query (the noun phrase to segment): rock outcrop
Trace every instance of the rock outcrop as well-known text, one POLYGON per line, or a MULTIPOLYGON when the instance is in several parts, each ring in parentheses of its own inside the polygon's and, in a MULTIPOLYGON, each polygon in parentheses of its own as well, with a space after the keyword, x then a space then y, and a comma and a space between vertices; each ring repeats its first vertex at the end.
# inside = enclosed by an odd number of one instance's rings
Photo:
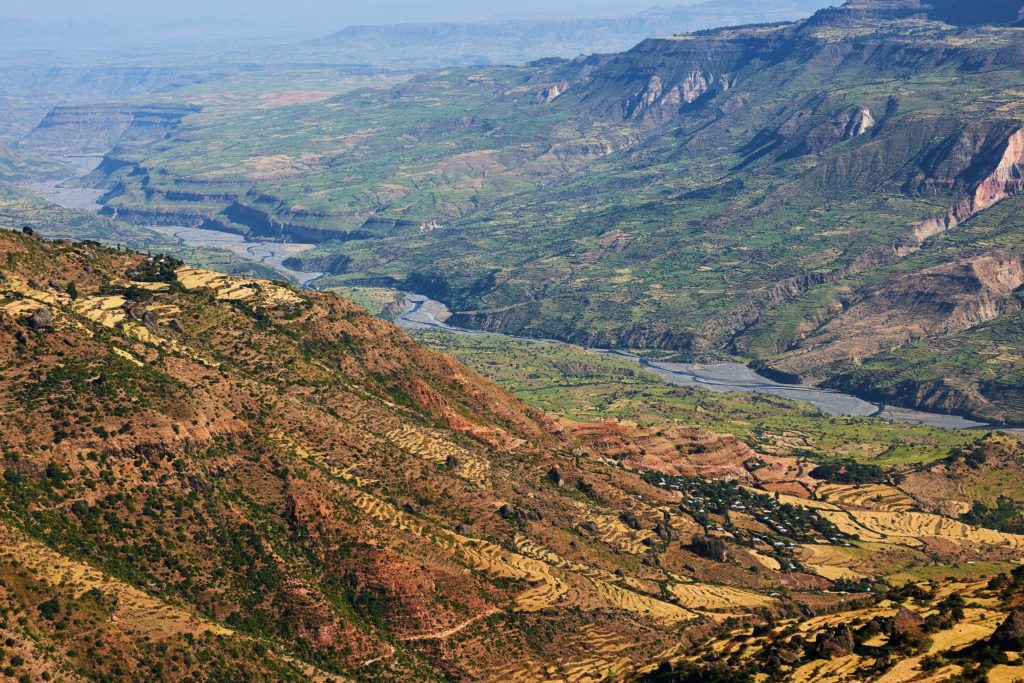
POLYGON ((1018 608, 1011 611, 1007 617, 997 628, 989 640, 991 644, 1003 651, 1011 651, 1018 652, 1024 649, 1024 610, 1018 608))

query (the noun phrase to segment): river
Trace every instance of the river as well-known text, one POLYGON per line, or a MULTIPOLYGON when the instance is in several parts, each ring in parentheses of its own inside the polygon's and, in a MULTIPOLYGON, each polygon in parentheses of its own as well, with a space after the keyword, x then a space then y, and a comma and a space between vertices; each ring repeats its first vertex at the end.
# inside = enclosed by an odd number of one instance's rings
MULTIPOLYGON (((836 416, 877 417, 902 423, 927 425, 947 429, 974 429, 986 427, 985 423, 970 420, 956 416, 923 412, 869 402, 854 396, 812 386, 782 384, 764 377, 741 363, 727 362, 710 364, 672 363, 653 360, 625 352, 605 349, 588 349, 599 353, 612 354, 624 359, 631 360, 653 372, 668 383, 676 386, 697 387, 716 392, 749 392, 772 395, 811 404, 826 414, 836 416)), ((420 295, 406 295, 407 306, 403 314, 395 320, 405 330, 437 330, 459 335, 478 336, 493 334, 450 326, 445 321, 451 314, 445 305, 420 295)), ((509 338, 528 343, 563 343, 556 340, 515 337, 509 338)))
MULTIPOLYGON (((104 190, 85 187, 77 187, 67 179, 49 179, 35 182, 20 183, 20 187, 40 196, 57 205, 67 209, 86 210, 99 210, 98 199, 104 194, 104 190)), ((101 163, 103 157, 93 156, 70 156, 57 159, 71 165, 79 177, 88 174, 101 163)))
POLYGON ((295 270, 284 265, 285 260, 312 248, 314 244, 265 241, 251 241, 239 234, 193 227, 175 226, 151 226, 143 226, 149 230, 176 238, 188 245, 225 249, 231 251, 241 257, 261 263, 285 275, 304 287, 321 276, 322 272, 302 271, 295 270))
MULTIPOLYGON (((140 228, 175 238, 188 245, 228 250, 243 258, 262 263, 304 286, 324 274, 319 272, 298 271, 283 265, 285 260, 312 248, 314 244, 265 241, 249 241, 242 235, 187 226, 166 226, 144 225, 140 228)), ((100 189, 76 187, 73 179, 51 179, 20 184, 23 188, 46 199, 54 204, 68 209, 97 211, 100 207, 98 200, 106 192, 100 189)), ((102 157, 92 156, 61 157, 60 160, 69 163, 80 177, 92 172, 102 162, 102 157)))
MULTIPOLYGON (((922 424, 945 429, 982 429, 986 424, 956 416, 923 412, 869 402, 854 396, 812 386, 782 384, 764 377, 743 364, 732 362, 708 364, 672 363, 652 360, 624 352, 602 349, 589 349, 596 352, 615 355, 633 361, 651 371, 671 385, 701 388, 718 392, 750 392, 777 396, 811 404, 826 414, 838 416, 877 417, 903 423, 922 424)), ((142 226, 149 230, 176 238, 188 245, 227 249, 244 258, 261 262, 306 287, 323 273, 298 271, 283 265, 286 259, 312 248, 313 244, 260 241, 250 241, 238 234, 186 226, 142 226)), ((477 336, 489 333, 454 327, 444 323, 451 314, 445 305, 420 295, 408 294, 406 311, 395 320, 399 326, 408 330, 439 330, 453 334, 477 336)), ((97 210, 101 190, 65 186, 63 181, 51 181, 24 184, 26 188, 65 208, 97 210)), ((94 169, 102 159, 98 157, 67 158, 83 176, 94 169)), ((532 343, 563 343, 556 340, 510 337, 518 341, 532 343)), ((1009 433, 1024 434, 1022 429, 1006 429, 1009 433)))

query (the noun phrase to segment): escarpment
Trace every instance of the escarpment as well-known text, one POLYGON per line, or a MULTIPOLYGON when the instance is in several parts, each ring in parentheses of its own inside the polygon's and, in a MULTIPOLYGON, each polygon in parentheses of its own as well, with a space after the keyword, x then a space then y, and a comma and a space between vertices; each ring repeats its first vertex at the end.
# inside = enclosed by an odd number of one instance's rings
MULTIPOLYGON (((1024 128, 1019 127, 993 150, 984 149, 982 154, 972 157, 970 166, 961 172, 961 176, 982 175, 981 179, 974 182, 968 189, 968 195, 944 213, 927 219, 915 227, 911 238, 917 245, 947 230, 952 229, 999 202, 1024 190, 1024 128)), ((955 179, 948 176, 932 180, 952 184, 955 179)))
POLYGON ((163 104, 140 106, 116 103, 89 105, 65 105, 54 107, 35 128, 18 144, 35 151, 64 155, 87 154, 103 154, 120 145, 126 147, 150 145, 175 129, 186 116, 198 112, 200 108, 187 105, 163 104))
POLYGON ((968 261, 934 267, 849 296, 841 311, 800 340, 781 359, 771 362, 771 367, 812 382, 824 379, 865 358, 921 339, 956 334, 1021 309, 1021 302, 1014 294, 1024 283, 1024 257, 1019 252, 979 257, 968 261))

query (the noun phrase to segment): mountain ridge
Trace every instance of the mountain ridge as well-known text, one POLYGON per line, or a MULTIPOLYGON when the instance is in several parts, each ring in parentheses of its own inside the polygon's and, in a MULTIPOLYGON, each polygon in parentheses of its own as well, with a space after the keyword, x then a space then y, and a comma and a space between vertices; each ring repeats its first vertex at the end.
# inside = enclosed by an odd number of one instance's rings
MULTIPOLYGON (((1019 441, 991 434, 939 460, 891 472, 878 467, 812 463, 795 455, 759 453, 739 439, 686 426, 572 422, 528 407, 453 359, 422 349, 403 332, 335 295, 191 268, 162 254, 145 255, 90 243, 52 242, 0 230, 0 465, 0 594, 5 674, 62 681, 207 679, 218 680, 532 680, 539 671, 555 679, 664 680, 672 671, 707 677, 722 670, 702 654, 771 633, 771 648, 747 648, 728 661, 740 679, 766 668, 785 681, 831 665, 832 621, 850 622, 844 665, 865 681, 902 670, 887 645, 865 645, 904 608, 938 614, 897 652, 917 663, 929 652, 950 670, 964 670, 955 648, 986 645, 998 626, 1003 650, 1021 598, 1015 567, 1024 552, 1024 534, 965 523, 957 505, 965 490, 948 491, 950 470, 973 492, 995 472, 1014 477, 1024 457, 1019 441), (895 577, 916 567, 963 562, 983 562, 993 581, 924 575, 910 596, 895 577), (985 606, 958 612, 943 600, 954 591, 985 606), (896 474, 907 478, 907 493, 896 487, 896 474)), ((979 493, 973 513, 985 522, 991 495, 979 493)))

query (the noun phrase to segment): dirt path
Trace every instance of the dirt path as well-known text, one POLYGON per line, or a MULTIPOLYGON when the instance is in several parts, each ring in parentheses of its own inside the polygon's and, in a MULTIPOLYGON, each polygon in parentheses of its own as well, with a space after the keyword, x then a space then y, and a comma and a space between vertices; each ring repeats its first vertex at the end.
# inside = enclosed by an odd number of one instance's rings
POLYGON ((502 612, 502 610, 496 607, 485 611, 457 625, 441 631, 419 635, 402 637, 399 640, 403 642, 415 642, 429 640, 439 640, 448 638, 463 630, 469 626, 496 613, 502 612))

